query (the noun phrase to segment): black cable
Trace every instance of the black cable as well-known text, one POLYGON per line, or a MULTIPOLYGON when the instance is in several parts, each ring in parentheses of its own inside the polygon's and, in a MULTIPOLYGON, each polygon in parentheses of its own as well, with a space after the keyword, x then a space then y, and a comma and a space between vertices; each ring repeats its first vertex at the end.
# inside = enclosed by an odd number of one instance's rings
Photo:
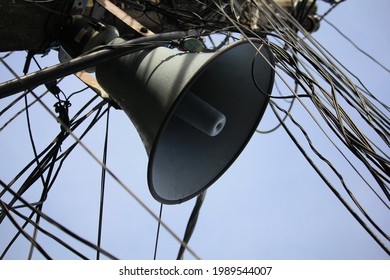
MULTIPOLYGON (((106 169, 102 167, 101 180, 101 185, 100 200, 99 213, 98 232, 97 243, 97 247, 100 248, 101 244, 102 231, 103 221, 103 215, 104 203, 105 193, 106 173, 106 169)), ((102 161, 105 167, 107 163, 108 144, 109 128, 109 118, 110 114, 109 113, 109 108, 106 114, 106 121, 105 136, 103 152, 103 161, 102 161)), ((97 250, 96 259, 99 260, 100 258, 100 252, 101 251, 97 250)))
POLYGON ((30 243, 34 245, 34 246, 46 259, 50 260, 52 259, 42 247, 32 238, 29 235, 22 227, 20 227, 16 220, 13 218, 9 211, 7 206, 4 202, 0 200, 0 205, 2 209, 2 213, 3 211, 7 217, 11 222, 26 239, 29 240, 30 243))
POLYGON ((324 21, 337 31, 340 35, 350 43, 352 44, 354 48, 355 48, 360 52, 370 59, 375 63, 382 68, 387 72, 390 73, 390 69, 385 66, 376 59, 371 55, 358 46, 355 42, 346 35, 337 27, 332 23, 326 19, 324 17, 323 21, 324 21))
MULTIPOLYGON (((27 98, 27 94, 24 94, 25 106, 26 120, 27 124, 27 128, 29 136, 30 142, 33 152, 37 166, 41 165, 40 164, 36 147, 34 139, 32 132, 30 117, 28 103, 27 98)), ((46 183, 44 178, 42 177, 44 176, 40 176, 41 178, 42 184, 44 187, 46 183)))
MULTIPOLYGON (((56 176, 57 176, 61 166, 62 166, 63 160, 66 158, 63 158, 57 171, 52 181, 46 191, 43 191, 41 197, 40 202, 37 203, 39 208, 36 208, 41 211, 42 209, 42 202, 46 200, 46 197, 48 192, 55 180, 56 176)), ((14 237, 9 243, 7 247, 4 251, 1 258, 5 255, 8 250, 16 240, 18 236, 21 232, 18 232, 14 237)), ((72 251, 77 255, 82 258, 86 258, 72 248, 71 251, 72 251)), ((56 159, 55 155, 53 158, 53 163, 51 164, 51 168, 54 167, 54 163, 56 159)), ((48 177, 46 180, 48 183, 50 175, 50 171, 47 177, 48 177)), ((29 223, 27 222, 21 227, 23 228, 29 223)), ((41 216, 37 215, 37 220, 39 220, 41 216)), ((45 170, 46 169, 42 169, 42 175, 45 170)), ((86 134, 84 131, 84 134, 80 137, 82 137, 86 134)), ((90 125, 89 128, 90 128, 94 125, 90 125)), ((34 215, 34 211, 33 213, 30 215, 34 215)), ((96 118, 95 121, 97 121, 96 118)), ((24 206, 27 207, 27 205, 24 206)), ((33 216, 29 217, 32 218, 32 217, 33 216)), ((38 224, 37 221, 36 224, 38 224)))
MULTIPOLYGON (((21 233, 21 231, 17 231, 17 232, 11 240, 10 240, 0 256, 0 260, 4 259, 5 256, 16 240, 17 240, 21 233)), ((5 191, 5 188, 6 184, 0 180, 0 185, 2 185, 5 191)), ((29 219, 32 219, 35 214, 33 211, 32 213, 30 213, 29 219)), ((26 220, 25 222, 22 226, 23 229, 29 224, 26 220)), ((13 207, 13 209, 17 209, 19 207, 13 207)), ((28 206, 23 206, 26 207, 28 206)))
POLYGON ((163 209, 163 205, 161 202, 160 206, 158 222, 157 230, 156 235, 155 242, 154 255, 153 259, 156 260, 157 256, 158 244, 159 243, 160 231, 162 217, 163 209))
MULTIPOLYGON (((77 256, 84 260, 88 259, 85 255, 81 253, 69 245, 69 244, 62 240, 62 238, 56 236, 40 226, 39 223, 35 222, 30 218, 25 216, 19 212, 14 209, 10 209, 9 211, 11 211, 17 215, 19 217, 26 221, 27 224, 31 224, 34 228, 38 230, 42 233, 58 243, 59 244, 64 247, 77 256)), ((36 216, 39 218, 42 216, 38 215, 36 216)), ((31 239, 35 240, 35 237, 31 239)), ((34 246, 35 248, 35 244, 31 244, 34 246)), ((34 212, 31 214, 35 214, 34 212)))
MULTIPOLYGON (((376 129, 376 130, 382 137, 383 138, 385 139, 383 135, 382 133, 381 135, 381 132, 374 127, 374 129, 376 129)), ((346 101, 350 103, 352 105, 347 98, 346 101)), ((364 116, 363 114, 362 117, 367 120, 364 116)), ((325 76, 325 78, 326 78, 326 77, 325 76)))
MULTIPOLYGON (((256 57, 260 54, 257 51, 252 60, 251 69, 252 80, 255 86, 260 93, 270 98, 275 99, 290 99, 310 97, 310 95, 306 94, 297 94, 286 96, 275 96, 267 93, 263 91, 259 85, 255 76, 255 65, 256 57)), ((301 84, 300 79, 295 79, 295 82, 299 84, 301 84)), ((299 72, 299 69, 296 68, 296 71, 299 72)), ((296 74, 292 73, 290 74, 294 75, 296 74)), ((278 60, 279 63, 282 61, 278 60)))
POLYGON ((182 260, 183 259, 187 244, 188 244, 196 226, 200 212, 202 206, 206 195, 206 191, 203 192, 197 196, 196 202, 193 209, 188 221, 185 231, 183 240, 181 245, 176 259, 178 260, 182 260))
MULTIPOLYGON (((37 158, 40 158, 44 155, 40 162, 40 165, 35 168, 30 174, 19 189, 17 194, 21 195, 42 175, 49 167, 47 163, 53 158, 53 155, 57 153, 60 148, 61 144, 70 134, 61 131, 54 141, 49 144, 49 145, 41 154, 37 155, 37 158)), ((22 170, 9 184, 10 188, 27 170, 37 161, 34 159, 24 168, 22 170)), ((91 113, 87 113, 85 116, 76 121, 72 125, 71 130, 74 131, 91 113)), ((91 129, 98 119, 95 118, 90 125, 86 128, 85 132, 81 136, 81 138, 91 129)), ((93 108, 93 111, 98 110, 99 113, 100 108, 106 104, 105 101, 101 101, 98 105, 93 108)), ((77 144, 76 142, 72 147, 65 152, 69 155, 69 151, 75 147, 77 144)), ((12 205, 16 202, 16 198, 13 198, 9 204, 12 205)), ((0 213, 0 223, 4 217, 3 213, 0 213)), ((95 96, 91 99, 93 100, 97 97, 95 96)), ((80 110, 85 110, 85 106, 80 110)), ((58 157, 57 160, 61 158, 62 157, 58 157)), ((48 189, 50 189, 50 183, 48 189)), ((78 115, 81 111, 80 112, 75 115, 78 115)), ((5 191, 3 189, 2 193, 5 191)))
MULTIPOLYGON (((281 127, 281 123, 279 122, 277 125, 270 129, 264 131, 262 130, 256 129, 256 132, 262 134, 267 134, 271 133, 275 131, 281 127)), ((294 103, 295 105, 296 98, 295 98, 293 99, 292 99, 289 106, 287 110, 288 113, 291 113, 294 103)), ((287 114, 283 117, 282 121, 285 122, 288 117, 288 114, 287 114)), ((280 92, 279 88, 276 82, 275 83, 275 88, 280 92)), ((298 86, 296 83, 296 87, 295 89, 297 92, 297 88, 298 86)))
MULTIPOLYGON (((271 107, 275 113, 280 122, 290 138, 297 147, 301 153, 321 178, 323 181, 350 213, 359 223, 370 235, 385 252, 390 255, 390 250, 386 246, 375 234, 364 222, 359 215, 355 213, 351 207, 348 204, 342 197, 340 193, 336 190, 321 171, 314 163, 311 158, 310 158, 289 129, 277 113, 275 107, 287 114, 288 113, 281 108, 275 103, 271 99, 271 107)), ((299 124, 296 121, 295 124, 303 133, 307 135, 307 134, 299 124)))
MULTIPOLYGON (((101 248, 98 248, 97 246, 85 239, 76 234, 64 226, 60 224, 42 212, 40 210, 33 207, 25 200, 5 184, 1 182, 3 187, 12 195, 17 198, 20 202, 27 206, 30 210, 34 212, 49 223, 55 227, 56 227, 66 234, 82 243, 87 246, 95 250, 99 249, 104 255, 111 259, 118 259, 105 250, 101 248)), ((22 234, 25 234, 24 230, 19 228, 17 224, 14 225, 20 230, 22 234)), ((3 205, 3 203, 0 199, 0 203, 2 203, 3 205)), ((8 217, 8 210, 6 214, 8 217)), ((30 241, 34 242, 34 239, 30 241)))

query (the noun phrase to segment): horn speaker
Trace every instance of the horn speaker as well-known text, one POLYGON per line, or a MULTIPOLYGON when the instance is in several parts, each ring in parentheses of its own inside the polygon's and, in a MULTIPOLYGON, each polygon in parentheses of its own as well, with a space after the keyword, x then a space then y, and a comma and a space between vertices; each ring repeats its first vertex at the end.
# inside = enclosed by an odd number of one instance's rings
MULTIPOLYGON (((269 48, 257 39, 237 41, 215 53, 192 53, 166 47, 160 47, 150 50, 140 51, 100 65, 96 66, 96 77, 99 83, 110 96, 129 117, 138 131, 149 157, 148 170, 148 184, 151 193, 156 200, 165 204, 177 204, 193 198, 212 184, 224 173, 239 155, 255 131, 267 106, 274 81, 274 60, 269 48)), ((110 44, 120 44, 124 39, 116 38, 110 44)))

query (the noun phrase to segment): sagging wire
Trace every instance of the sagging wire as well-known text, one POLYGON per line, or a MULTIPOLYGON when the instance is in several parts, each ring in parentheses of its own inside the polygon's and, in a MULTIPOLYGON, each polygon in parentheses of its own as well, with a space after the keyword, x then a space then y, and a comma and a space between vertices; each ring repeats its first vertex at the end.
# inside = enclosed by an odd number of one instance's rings
MULTIPOLYGON (((373 168, 368 162, 357 153, 356 147, 360 147, 369 159, 371 156, 378 157, 368 145, 365 137, 359 131, 352 121, 338 104, 334 90, 331 91, 333 97, 330 95, 325 96, 330 98, 329 101, 332 102, 332 106, 336 112, 336 116, 333 116, 327 108, 321 105, 323 103, 316 103, 319 112, 328 112, 327 116, 332 118, 331 123, 336 125, 335 135, 341 135, 341 139, 344 143, 366 166, 377 180, 378 183, 388 198, 388 193, 380 178, 387 180, 377 173, 377 169, 373 168), (347 132, 345 127, 341 118, 347 122, 347 123, 353 130, 359 138, 355 138, 350 132, 347 132), (341 134, 337 133, 339 130, 341 134)), ((333 86, 338 86, 337 93, 347 92, 345 88, 341 88, 337 83, 337 78, 330 79, 326 76, 322 76, 333 86)), ((363 106, 362 108, 366 114, 370 116, 370 112, 367 110, 368 106, 362 94, 358 95, 359 99, 363 103, 355 102, 356 105, 363 106)), ((382 168, 388 165, 382 158, 380 159, 383 163, 382 166, 378 166, 376 162, 371 160, 379 169, 388 174, 390 173, 382 168)), ((372 123, 361 114, 362 118, 365 119, 380 135, 380 131, 373 127, 372 123)), ((358 109, 357 107, 352 105, 347 96, 342 95, 352 107, 358 109)), ((348 84, 351 83, 343 76, 339 76, 348 84)), ((353 85, 349 88, 354 92, 357 92, 353 85)), ((327 67, 334 72, 335 67, 327 67)), ((348 95, 355 101, 355 96, 348 95)), ((388 239, 387 235, 381 232, 386 239, 388 239)), ((319 73, 325 73, 324 68, 319 73)), ((386 140, 382 134, 381 137, 386 140)), ((319 99, 312 99, 317 101, 319 99)), ((315 65, 319 67, 319 64, 315 65)), ((322 92, 326 94, 326 91, 322 92)))
MULTIPOLYGON (((104 202, 105 195, 106 181, 106 171, 103 167, 101 173, 101 189, 100 194, 99 215, 98 230, 97 243, 97 247, 100 248, 101 246, 102 232, 103 224, 104 202)), ((106 114, 107 115, 106 119, 105 136, 103 152, 103 157, 102 161, 104 165, 107 165, 108 144, 109 134, 109 128, 110 114, 109 107, 106 114)), ((97 250, 96 255, 96 259, 99 260, 100 258, 100 254, 101 254, 99 250, 97 250)))
POLYGON ((40 245, 41 244, 38 244, 34 238, 30 237, 25 231, 17 222, 10 213, 10 212, 7 205, 2 201, 0 199, 0 205, 2 209, 2 213, 6 213, 5 214, 7 217, 18 230, 18 232, 22 234, 27 240, 29 240, 32 245, 39 250, 39 251, 46 259, 50 260, 52 259, 40 245))
MULTIPOLYGON (((58 152, 63 142, 69 135, 62 129, 62 130, 57 136, 41 153, 36 155, 34 159, 23 168, 20 173, 19 173, 10 181, 9 185, 10 187, 39 159, 39 164, 32 172, 28 177, 25 182, 21 188, 20 192, 25 192, 32 183, 44 173, 50 166, 49 162, 54 158, 56 160, 60 159, 64 155, 69 154, 70 149, 74 147, 73 145, 69 148, 59 157, 55 156, 58 152)), ((72 120, 72 125, 69 127, 74 131, 94 110, 100 112, 100 108, 105 105, 104 100, 94 108, 83 117, 77 120, 72 120)), ((94 119, 91 126, 90 124, 88 128, 82 135, 83 137, 87 131, 97 122, 94 119)), ((64 128, 65 124, 62 120, 57 118, 57 122, 61 123, 61 127, 64 128)), ((92 100, 96 99, 95 96, 92 100)), ((81 113, 81 110, 77 115, 81 113)), ((83 110, 86 108, 81 108, 83 110)))
MULTIPOLYGON (((40 164, 39 172, 43 174, 49 167, 51 171, 54 167, 54 163, 60 160, 58 167, 51 179, 51 182, 49 182, 50 174, 54 172, 49 171, 47 181, 48 186, 42 193, 40 201, 38 203, 34 203, 36 210, 42 211, 43 202, 45 201, 48 193, 54 183, 59 172, 65 159, 70 153, 71 149, 72 149, 78 144, 75 143, 59 156, 48 154, 51 159, 52 157, 52 162, 49 166, 45 167, 47 160, 43 159, 40 164)), ((100 109, 97 112, 98 115, 93 119, 91 123, 87 128, 85 132, 81 136, 82 139, 99 119, 102 116, 107 112, 104 111, 100 116, 100 109)), ((58 147, 60 147, 57 140, 57 144, 54 151, 56 155, 58 152, 58 147)), ((27 179, 28 184, 32 186, 34 179, 33 181, 33 177, 31 180, 27 179)), ((19 190, 17 194, 20 198, 23 192, 19 190)), ((12 181, 7 187, 9 189, 13 185, 12 181)), ((62 137, 67 137, 62 131, 61 133, 62 137)), ((14 203, 13 201, 8 203, 8 207, 14 203)), ((16 239, 15 237, 14 240, 9 243, 9 247, 16 239)), ((25 208, 31 205, 31 204, 27 205, 24 205, 25 208)), ((20 207, 14 207, 10 209, 21 208, 20 207)), ((102 101, 100 106, 105 105, 102 101)), ((36 216, 40 219, 41 217, 40 215, 36 216)), ((82 123, 80 121, 77 125, 77 126, 82 123)), ((61 136, 59 136, 58 139, 61 139, 61 136)), ((3 255, 4 256, 6 252, 4 252, 3 255)), ((16 199, 18 197, 14 196, 16 199)), ((7 189, 3 189, 6 191, 7 189)), ((75 129, 75 127, 72 128, 75 129)))
MULTIPOLYGON (((153 260, 156 260, 157 258, 157 254, 159 241, 160 233, 161 223, 162 219, 163 209, 164 204, 162 203, 161 202, 160 207, 158 221, 156 236, 155 240, 154 253, 153 260)), ((184 243, 184 240, 183 241, 184 243)))
POLYGON ((390 73, 390 69, 385 66, 375 58, 367 52, 365 51, 361 48, 350 38, 336 26, 325 18, 322 20, 325 22, 329 25, 345 39, 350 43, 351 43, 353 47, 370 59, 384 70, 389 73, 390 73))
MULTIPOLYGON (((4 183, 0 180, 2 187, 6 189, 6 191, 11 193, 15 197, 30 210, 37 215, 46 220, 52 225, 56 227, 66 234, 70 236, 83 243, 83 244, 96 250, 100 250, 104 255, 111 259, 116 260, 114 259, 118 259, 112 255, 105 250, 101 248, 97 248, 97 246, 76 234, 65 227, 51 218, 47 215, 36 208, 31 206, 31 205, 15 192, 4 183)), ((40 245, 33 240, 24 229, 17 224, 10 214, 11 210, 7 204, 0 200, 1 206, 2 204, 2 209, 6 209, 5 212, 7 216, 13 221, 15 226, 18 228, 18 232, 23 234, 27 239, 33 242, 34 246, 39 249, 39 250, 47 259, 51 259, 51 258, 40 245)), ((56 238, 56 241, 62 243, 61 238, 56 238)), ((27 222, 34 223, 33 221, 27 218, 27 222)), ((62 246, 68 246, 65 242, 62 246)), ((1 257, 4 258, 4 252, 1 257)), ((78 251, 74 251, 78 254, 78 251)), ((48 232, 45 230, 46 234, 48 232)))
MULTIPOLYGON (((355 107, 356 110, 361 114, 364 119, 366 114, 367 116, 369 119, 366 120, 375 122, 377 125, 381 126, 381 124, 388 126, 385 130, 384 128, 382 132, 386 133, 386 129, 389 129, 386 118, 388 119, 386 115, 384 115, 376 105, 372 102, 362 95, 358 97, 364 100, 364 104, 368 104, 370 109, 369 115, 367 112, 367 106, 362 110, 358 107, 354 106, 362 103, 353 96, 348 94, 348 90, 336 81, 337 77, 328 79, 331 84, 337 83, 340 88, 342 92, 346 92, 348 95, 346 101, 351 105, 351 100, 355 103, 355 105, 352 104, 351 106, 355 107), (374 118, 369 118, 372 114, 374 118), (348 98, 352 98, 351 99, 350 101, 348 98)), ((387 107, 374 97, 371 93, 366 90, 357 87, 353 87, 355 88, 351 90, 359 90, 363 93, 366 94, 382 105, 385 109, 387 107)), ((311 73, 313 71, 317 71, 322 74, 325 71, 320 69, 315 65, 310 62, 309 66, 313 66, 312 71, 306 69, 307 73, 311 73)), ((306 66, 305 62, 301 60, 300 63, 306 66)), ((322 59, 320 62, 326 64, 322 59)), ((326 95, 327 91, 322 92, 326 95)), ((311 58, 307 57, 306 60, 311 58)), ((346 68, 343 66, 344 70, 346 68)))
MULTIPOLYGON (((30 175, 18 192, 18 195, 22 195, 35 181, 38 177, 41 178, 43 185, 43 189, 40 201, 34 204, 35 208, 40 211, 42 211, 43 202, 45 201, 50 188, 54 182, 62 165, 62 161, 53 178, 53 182, 49 183, 51 176, 53 172, 54 164, 58 159, 57 155, 62 142, 63 141, 52 141, 56 143, 53 151, 48 153, 49 157, 45 157, 41 163, 35 147, 34 141, 32 138, 29 114, 28 115, 27 94, 24 94, 26 104, 25 108, 30 136, 30 140, 33 146, 35 158, 30 164, 30 165, 36 160, 38 173, 33 170, 34 178, 30 175), (43 178, 43 174, 49 169, 46 180, 43 178), (51 161, 47 161, 48 158, 51 161)), ((69 104, 69 99, 73 94, 68 97, 65 102, 60 99, 58 93, 60 91, 56 83, 47 87, 59 101, 55 104, 56 112, 60 114, 60 117, 69 127, 70 125, 67 109, 63 104, 69 104)), ((34 225, 34 232, 31 238, 35 242, 31 242, 31 248, 29 254, 29 259, 31 259, 33 252, 33 248, 36 248, 36 238, 38 231, 38 227, 41 216, 37 215, 34 225)), ((26 237, 26 233, 19 230, 18 232, 11 241, 1 256, 4 256, 18 236, 21 232, 26 237)), ((63 127, 61 124, 62 131, 56 140, 62 139, 60 135, 65 136, 63 127)), ((20 177, 29 167, 26 167, 16 178, 20 177)), ((6 205, 8 207, 12 206, 15 201, 15 199, 6 205)), ((5 212, 1 212, 1 219, 5 218, 4 217, 5 212)), ((20 228, 22 229, 29 223, 27 222, 20 228)), ((85 90, 85 89, 73 93, 76 94, 85 90)), ((13 182, 8 185, 9 189, 12 186, 13 182)), ((30 216, 30 222, 33 216, 34 212, 30 216)), ((17 206, 12 209, 20 208, 22 206, 17 206)), ((6 189, 4 189, 1 195, 3 195, 6 189)), ((50 149, 50 144, 47 149, 50 149)), ((47 257, 44 252, 41 252, 47 257)), ((40 68, 39 64, 37 63, 38 67, 40 68)), ((15 72, 12 73, 17 76, 15 72)), ((17 181, 15 177, 14 182, 17 181)), ((25 66, 26 71, 28 70, 25 66)))
POLYGON ((322 14, 323 15, 318 16, 319 22, 320 22, 328 16, 338 5, 347 0, 332 1, 332 0, 329 1, 325 0, 321 0, 327 2, 331 4, 330 8, 327 8, 329 9, 322 14))
MULTIPOLYGON (((31 124, 28 106, 27 95, 27 94, 24 95, 25 105, 25 110, 27 123, 27 127, 29 135, 31 146, 33 151, 37 166, 41 166, 39 160, 37 156, 37 151, 33 135, 32 133, 31 124)), ((40 177, 41 179, 43 189, 47 188, 47 183, 44 178, 43 173, 40 177)), ((28 259, 31 259, 33 252, 33 248, 35 248, 34 244, 32 242, 31 244, 30 250, 29 254, 28 259)), ((34 231, 32 239, 36 241, 37 233, 37 229, 38 228, 34 227, 34 231)), ((36 223, 39 224, 39 220, 40 220, 39 216, 37 217, 36 218, 36 223)), ((42 206, 37 206, 40 207, 42 206)))
MULTIPOLYGON (((289 136, 305 158, 317 173, 346 208, 359 223, 370 235, 384 251, 388 254, 390 254, 390 250, 376 235, 370 228, 352 208, 348 204, 343 198, 342 196, 330 182, 317 166, 316 166, 314 162, 306 152, 294 135, 284 122, 282 122, 282 119, 277 112, 275 108, 284 112, 284 114, 288 114, 290 118, 293 122, 301 131, 307 140, 312 150, 323 160, 335 171, 338 171, 333 167, 332 167, 331 163, 322 156, 316 149, 313 145, 307 133, 299 123, 295 121, 291 114, 286 111, 280 107, 275 102, 271 100, 271 107, 285 130, 289 136)), ((341 181, 342 179, 341 175, 338 175, 341 181)), ((389 237, 386 234, 387 240, 389 237)))
MULTIPOLYGON (((325 80, 326 80, 332 85, 336 80, 332 78, 329 78, 329 76, 324 76, 325 80)), ((345 96, 341 93, 346 90, 341 88, 343 90, 341 91, 337 91, 342 95, 340 96, 345 96)), ((365 119, 364 113, 363 115, 361 111, 360 111, 363 119, 364 117, 365 119)), ((327 92, 325 91, 322 92, 326 95, 327 95, 327 92)), ((323 71, 319 71, 319 73, 326 73, 323 71)), ((346 101, 350 103, 348 98, 346 98, 346 101)), ((358 108, 354 107, 358 110, 360 109, 358 108)), ((372 120, 368 119, 366 120, 370 121, 372 120)), ((330 101, 333 100, 331 97, 330 101)), ((351 98, 354 98, 352 95, 351 98)), ((365 108, 366 110, 364 111, 367 111, 367 109, 365 108)), ((319 70, 318 67, 317 69, 319 70)), ((318 84, 317 86, 319 87, 318 84)), ((303 63, 302 65, 304 65, 303 63)), ((309 71, 308 73, 310 73, 309 71)), ((332 92, 334 92, 333 90, 332 92)), ((367 103, 366 101, 365 103, 367 103)), ((353 104, 352 106, 354 106, 353 104)))
MULTIPOLYGON (((25 221, 24 225, 19 227, 18 233, 22 233, 26 237, 34 241, 35 242, 31 242, 31 246, 38 249, 41 254, 47 258, 45 259, 52 259, 47 254, 42 252, 43 248, 37 241, 35 234, 36 232, 40 232, 53 240, 68 250, 73 253, 81 259, 87 260, 88 258, 86 256, 75 249, 67 243, 63 241, 63 237, 61 238, 56 236, 41 226, 40 226, 39 222, 33 221, 31 217, 35 214, 34 212, 30 214, 30 217, 27 217, 20 212, 15 209, 16 208, 12 208, 6 210, 10 216, 11 212, 20 218, 25 221), (27 224, 31 224, 34 228, 34 234, 31 238, 28 234, 24 229, 27 224)), ((30 250, 29 259, 31 259, 32 255, 32 250, 30 250)), ((40 218, 42 216, 38 215, 36 216, 40 218)), ((39 211, 43 211, 40 208, 39 211)), ((5 205, 3 201, 3 205, 5 205)), ((1 258, 2 259, 3 255, 1 258)))
POLYGON ((317 67, 317 69, 318 69, 318 68, 317 67))
POLYGON ((6 52, 2 57, 1 55, 0 60, 4 60, 5 59, 14 53, 14 51, 8 51, 10 52, 6 52))
POLYGON ((185 231, 183 239, 183 242, 179 249, 178 254, 176 259, 178 260, 182 260, 184 259, 184 255, 186 248, 186 246, 189 242, 195 229, 199 217, 200 211, 201 209, 206 196, 206 191, 203 191, 202 193, 197 196, 196 201, 188 221, 185 231))
MULTIPOLYGON (((23 113, 24 113, 26 109, 31 107, 38 102, 35 98, 32 102, 28 103, 28 105, 23 107, 23 108, 18 111, 3 124, 0 128, 0 132, 6 128, 9 125, 19 116, 23 113)), ((16 98, 7 105, 4 109, 0 111, 0 117, 13 107, 21 100, 25 98, 26 93, 23 93, 16 98)), ((48 88, 45 91, 38 96, 39 100, 43 98, 50 92, 48 88)), ((58 83, 60 83, 63 79, 63 78, 59 78, 58 83)), ((0 57, 0 61, 4 63, 0 57)), ((68 98, 72 97, 70 95, 68 98)))
MULTIPOLYGON (((389 207, 377 193, 378 192, 375 192, 373 188, 368 184, 366 180, 365 181, 368 185, 374 192, 381 201, 388 207, 389 207)), ((317 94, 313 100, 313 103, 316 100, 315 104, 323 104, 320 102, 318 102, 318 96, 317 94)), ((340 149, 338 149, 341 154, 343 155, 346 160, 348 160, 347 158, 340 149)), ((313 79, 312 83, 314 84, 314 83, 319 87, 321 86, 315 82, 313 79)), ((333 142, 328 135, 328 139, 333 143, 333 142)), ((286 117, 286 115, 283 119, 283 123, 285 121, 286 117)), ((355 167, 351 164, 353 167, 355 171, 357 171, 355 167)), ((312 91, 308 91, 308 94, 312 93, 310 92, 312 91)), ((307 82, 308 81, 310 80, 306 78, 307 82)), ((358 172, 357 173, 361 176, 358 172)), ((290 110, 287 111, 290 112, 290 110)), ((335 133, 337 133, 336 130, 335 133)), ((336 146, 335 146, 336 148, 338 147, 336 146)), ((364 179, 363 176, 362 179, 364 179)), ((321 113, 321 110, 320 111, 321 113)))
MULTIPOLYGON (((280 128, 282 126, 280 122, 272 128, 267 130, 260 130, 258 127, 256 130, 257 133, 264 134, 268 134, 273 132, 280 128)), ((296 100, 296 98, 294 98, 289 101, 285 100, 290 103, 288 108, 287 111, 288 112, 290 113, 292 110, 296 100)), ((278 92, 280 97, 284 95, 282 93, 277 82, 275 82, 274 86, 278 92)), ((282 121, 284 122, 287 120, 288 116, 287 114, 283 117, 282 121)), ((296 92, 298 87, 298 86, 296 83, 295 90, 296 92)))
MULTIPOLYGON (((333 102, 333 108, 336 109, 336 113, 339 119, 333 122, 341 132, 342 137, 348 141, 344 143, 348 146, 352 143, 355 145, 362 147, 365 146, 367 147, 366 151, 372 154, 373 149, 369 146, 367 138, 362 134, 354 124, 342 107, 339 107, 339 104, 335 98, 334 91, 332 91, 333 98, 324 91, 325 95, 330 98, 329 101, 333 102), (343 123, 340 118, 346 121, 346 122, 353 130, 357 135, 362 142, 354 140, 353 143, 347 140, 350 139, 346 133, 344 125, 338 125, 343 123)), ((367 123, 386 141, 384 135, 381 130, 372 125, 372 118, 369 119, 364 116, 367 115, 360 112, 362 119, 366 120, 367 123)), ((359 111, 359 109, 350 102, 348 98, 345 100, 353 107, 359 111)), ((343 88, 340 92, 337 88, 339 94, 344 97, 343 92, 347 92, 343 88)), ((367 111, 367 105, 363 109, 366 114, 367 111)))

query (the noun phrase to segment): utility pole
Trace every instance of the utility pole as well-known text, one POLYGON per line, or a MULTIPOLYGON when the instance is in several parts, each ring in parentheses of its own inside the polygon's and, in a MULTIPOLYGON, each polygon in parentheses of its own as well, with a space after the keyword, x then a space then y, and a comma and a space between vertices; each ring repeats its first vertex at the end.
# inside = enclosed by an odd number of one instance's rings
POLYGON ((69 14, 69 12, 72 8, 74 0, 38 2, 19 0, 0 0, 0 52, 9 51, 24 50, 35 51, 39 52, 50 46, 45 45, 55 38, 59 27, 63 18, 61 15, 69 14))

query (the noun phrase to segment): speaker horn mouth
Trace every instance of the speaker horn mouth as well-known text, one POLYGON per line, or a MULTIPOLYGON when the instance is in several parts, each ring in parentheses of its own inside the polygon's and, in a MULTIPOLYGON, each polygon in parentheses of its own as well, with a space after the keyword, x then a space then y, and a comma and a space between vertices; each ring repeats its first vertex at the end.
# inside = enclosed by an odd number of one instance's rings
MULTIPOLYGON (((184 202, 196 196, 213 184, 230 167, 246 146, 258 126, 268 104, 274 81, 274 58, 269 48, 256 38, 250 41, 257 47, 255 48, 247 41, 239 41, 212 55, 206 60, 193 72, 191 78, 180 91, 157 136, 150 154, 148 173, 149 188, 154 198, 161 203, 170 204, 176 204, 184 202), (189 112, 188 108, 199 108, 198 117, 183 117, 183 111, 189 112), (256 84, 252 79, 252 70, 256 68, 256 84)), ((184 60, 186 55, 180 55, 184 66, 181 70, 187 69, 188 65, 184 60)), ((195 54, 199 56, 204 54, 195 54)))

